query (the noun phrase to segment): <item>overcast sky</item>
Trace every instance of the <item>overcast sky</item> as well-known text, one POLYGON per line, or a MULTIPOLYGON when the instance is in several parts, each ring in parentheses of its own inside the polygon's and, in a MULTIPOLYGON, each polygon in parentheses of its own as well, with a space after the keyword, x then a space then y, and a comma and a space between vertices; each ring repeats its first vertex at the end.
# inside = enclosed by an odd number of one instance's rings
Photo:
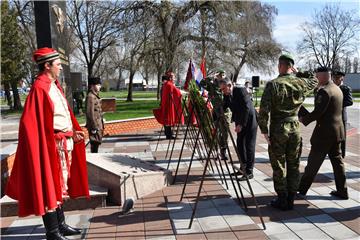
MULTIPOLYGON (((322 0, 314 1, 307 0, 299 1, 286 1, 266 0, 262 0, 262 2, 266 2, 271 4, 275 6, 278 10, 278 14, 275 21, 274 35, 275 39, 279 42, 285 47, 294 55, 296 63, 301 63, 301 59, 297 58, 296 53, 296 47, 297 43, 301 40, 302 33, 299 27, 303 22, 307 21, 311 21, 312 17, 316 11, 320 10, 328 3, 338 3, 340 7, 345 10, 356 10, 360 14, 360 1, 326 1, 322 0)), ((250 73, 245 73, 246 76, 250 75, 255 75, 255 73, 248 72, 250 73)), ((267 76, 271 78, 277 75, 275 72, 272 76, 267 76)), ((359 58, 359 53, 357 53, 357 54, 359 58)))

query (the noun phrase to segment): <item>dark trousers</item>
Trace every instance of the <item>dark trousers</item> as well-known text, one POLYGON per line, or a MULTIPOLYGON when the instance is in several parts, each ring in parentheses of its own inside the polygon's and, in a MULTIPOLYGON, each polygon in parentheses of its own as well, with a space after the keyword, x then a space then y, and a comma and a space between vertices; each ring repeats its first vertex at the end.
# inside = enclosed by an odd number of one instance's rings
POLYGON ((257 127, 253 128, 247 129, 242 129, 242 131, 241 132, 237 134, 237 146, 238 150, 242 163, 244 163, 246 167, 245 169, 247 174, 252 174, 254 165, 255 157, 256 138, 257 132, 257 127))
POLYGON ((166 138, 169 139, 172 137, 172 131, 171 126, 165 126, 164 124, 164 130, 166 138))
POLYGON ((343 121, 345 133, 345 137, 344 139, 341 143, 341 149, 342 157, 344 158, 346 154, 346 138, 347 122, 345 121, 343 121))
POLYGON ((98 153, 98 150, 100 143, 96 142, 90 142, 91 153, 98 153))
POLYGON ((335 180, 336 188, 340 193, 347 193, 346 182, 345 170, 340 148, 341 142, 333 142, 328 143, 324 142, 318 142, 312 145, 309 155, 308 160, 307 166, 305 167, 305 171, 301 179, 299 189, 300 192, 306 193, 310 187, 313 181, 327 154, 328 154, 333 168, 335 180))

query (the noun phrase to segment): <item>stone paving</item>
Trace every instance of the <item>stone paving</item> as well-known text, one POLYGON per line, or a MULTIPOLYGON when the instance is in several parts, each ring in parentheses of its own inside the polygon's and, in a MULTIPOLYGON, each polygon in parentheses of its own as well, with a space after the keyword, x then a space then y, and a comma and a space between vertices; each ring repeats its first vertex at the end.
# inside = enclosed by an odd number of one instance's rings
MULTIPOLYGON (((276 210, 267 205, 275 194, 272 182, 272 172, 267 151, 267 146, 263 138, 259 133, 257 141, 254 178, 250 181, 266 225, 266 230, 263 229, 254 204, 250 195, 246 182, 241 182, 248 208, 245 212, 237 200, 229 179, 227 179, 229 188, 222 184, 218 175, 209 173, 206 177, 201 193, 201 197, 192 227, 188 229, 189 219, 191 215, 203 168, 201 161, 195 161, 192 166, 191 176, 182 202, 179 202, 185 174, 191 155, 189 148, 184 152, 181 165, 181 169, 177 183, 137 200, 133 212, 127 215, 121 215, 121 207, 117 206, 78 211, 71 211, 66 213, 68 223, 80 227, 85 230, 82 236, 77 236, 72 239, 98 239, 360 239, 360 178, 359 145, 360 135, 356 134, 348 138, 347 155, 345 162, 348 186, 350 196, 350 200, 337 200, 328 193, 335 188, 334 179, 330 162, 326 160, 307 195, 304 199, 297 197, 294 210, 285 212, 276 210)), ((108 137, 100 147, 100 152, 114 152, 123 153, 152 162, 166 168, 168 162, 164 160, 168 144, 166 140, 161 141, 156 152, 155 151, 159 129, 130 134, 108 137)), ((32 216, 25 218, 9 217, 1 219, 2 239, 43 239, 44 229, 41 222, 41 218, 32 216)), ((301 160, 301 172, 303 172, 310 148, 309 140, 314 124, 302 129, 304 147, 301 160)), ((173 160, 169 168, 174 170, 181 145, 179 140, 175 146, 173 160)))

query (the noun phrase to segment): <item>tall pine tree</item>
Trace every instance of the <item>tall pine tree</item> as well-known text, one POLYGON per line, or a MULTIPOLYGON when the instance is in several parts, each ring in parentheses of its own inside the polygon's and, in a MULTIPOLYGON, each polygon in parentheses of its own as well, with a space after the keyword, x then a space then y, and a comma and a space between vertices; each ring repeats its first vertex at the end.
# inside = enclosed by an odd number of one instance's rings
POLYGON ((24 61, 26 57, 26 45, 24 41, 20 32, 19 26, 17 23, 17 13, 15 9, 9 7, 8 1, 1 1, 1 78, 4 85, 5 89, 11 89, 13 92, 13 106, 11 99, 8 99, 9 104, 14 110, 18 110, 22 108, 18 88, 19 81, 23 79, 26 76, 27 72, 24 61))

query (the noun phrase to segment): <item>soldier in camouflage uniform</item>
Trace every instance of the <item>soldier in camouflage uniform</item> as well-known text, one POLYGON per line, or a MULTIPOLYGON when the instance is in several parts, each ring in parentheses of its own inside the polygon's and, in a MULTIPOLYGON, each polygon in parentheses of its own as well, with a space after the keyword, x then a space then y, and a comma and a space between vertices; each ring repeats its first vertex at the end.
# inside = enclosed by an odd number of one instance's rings
POLYGON ((273 174, 274 188, 278 196, 277 198, 271 201, 271 206, 284 210, 292 209, 299 182, 299 160, 301 153, 301 139, 298 119, 297 114, 300 106, 304 101, 306 94, 310 92, 319 84, 313 74, 299 72, 293 67, 294 61, 290 55, 285 54, 280 56, 278 66, 279 76, 266 84, 262 97, 260 106, 258 123, 261 131, 268 143, 268 149, 271 165, 273 169, 273 174), (269 114, 270 112, 270 132, 268 128, 269 114))
POLYGON ((201 86, 208 91, 209 98, 213 106, 213 120, 215 121, 215 125, 218 125, 220 131, 218 131, 219 137, 220 155, 222 160, 226 160, 228 159, 226 154, 228 135, 227 129, 231 122, 231 112, 230 108, 223 109, 223 96, 221 91, 219 87, 219 80, 225 78, 225 70, 218 70, 216 73, 214 78, 209 77, 202 80, 200 83, 201 86), (225 117, 226 122, 220 120, 219 118, 223 113, 225 117))

